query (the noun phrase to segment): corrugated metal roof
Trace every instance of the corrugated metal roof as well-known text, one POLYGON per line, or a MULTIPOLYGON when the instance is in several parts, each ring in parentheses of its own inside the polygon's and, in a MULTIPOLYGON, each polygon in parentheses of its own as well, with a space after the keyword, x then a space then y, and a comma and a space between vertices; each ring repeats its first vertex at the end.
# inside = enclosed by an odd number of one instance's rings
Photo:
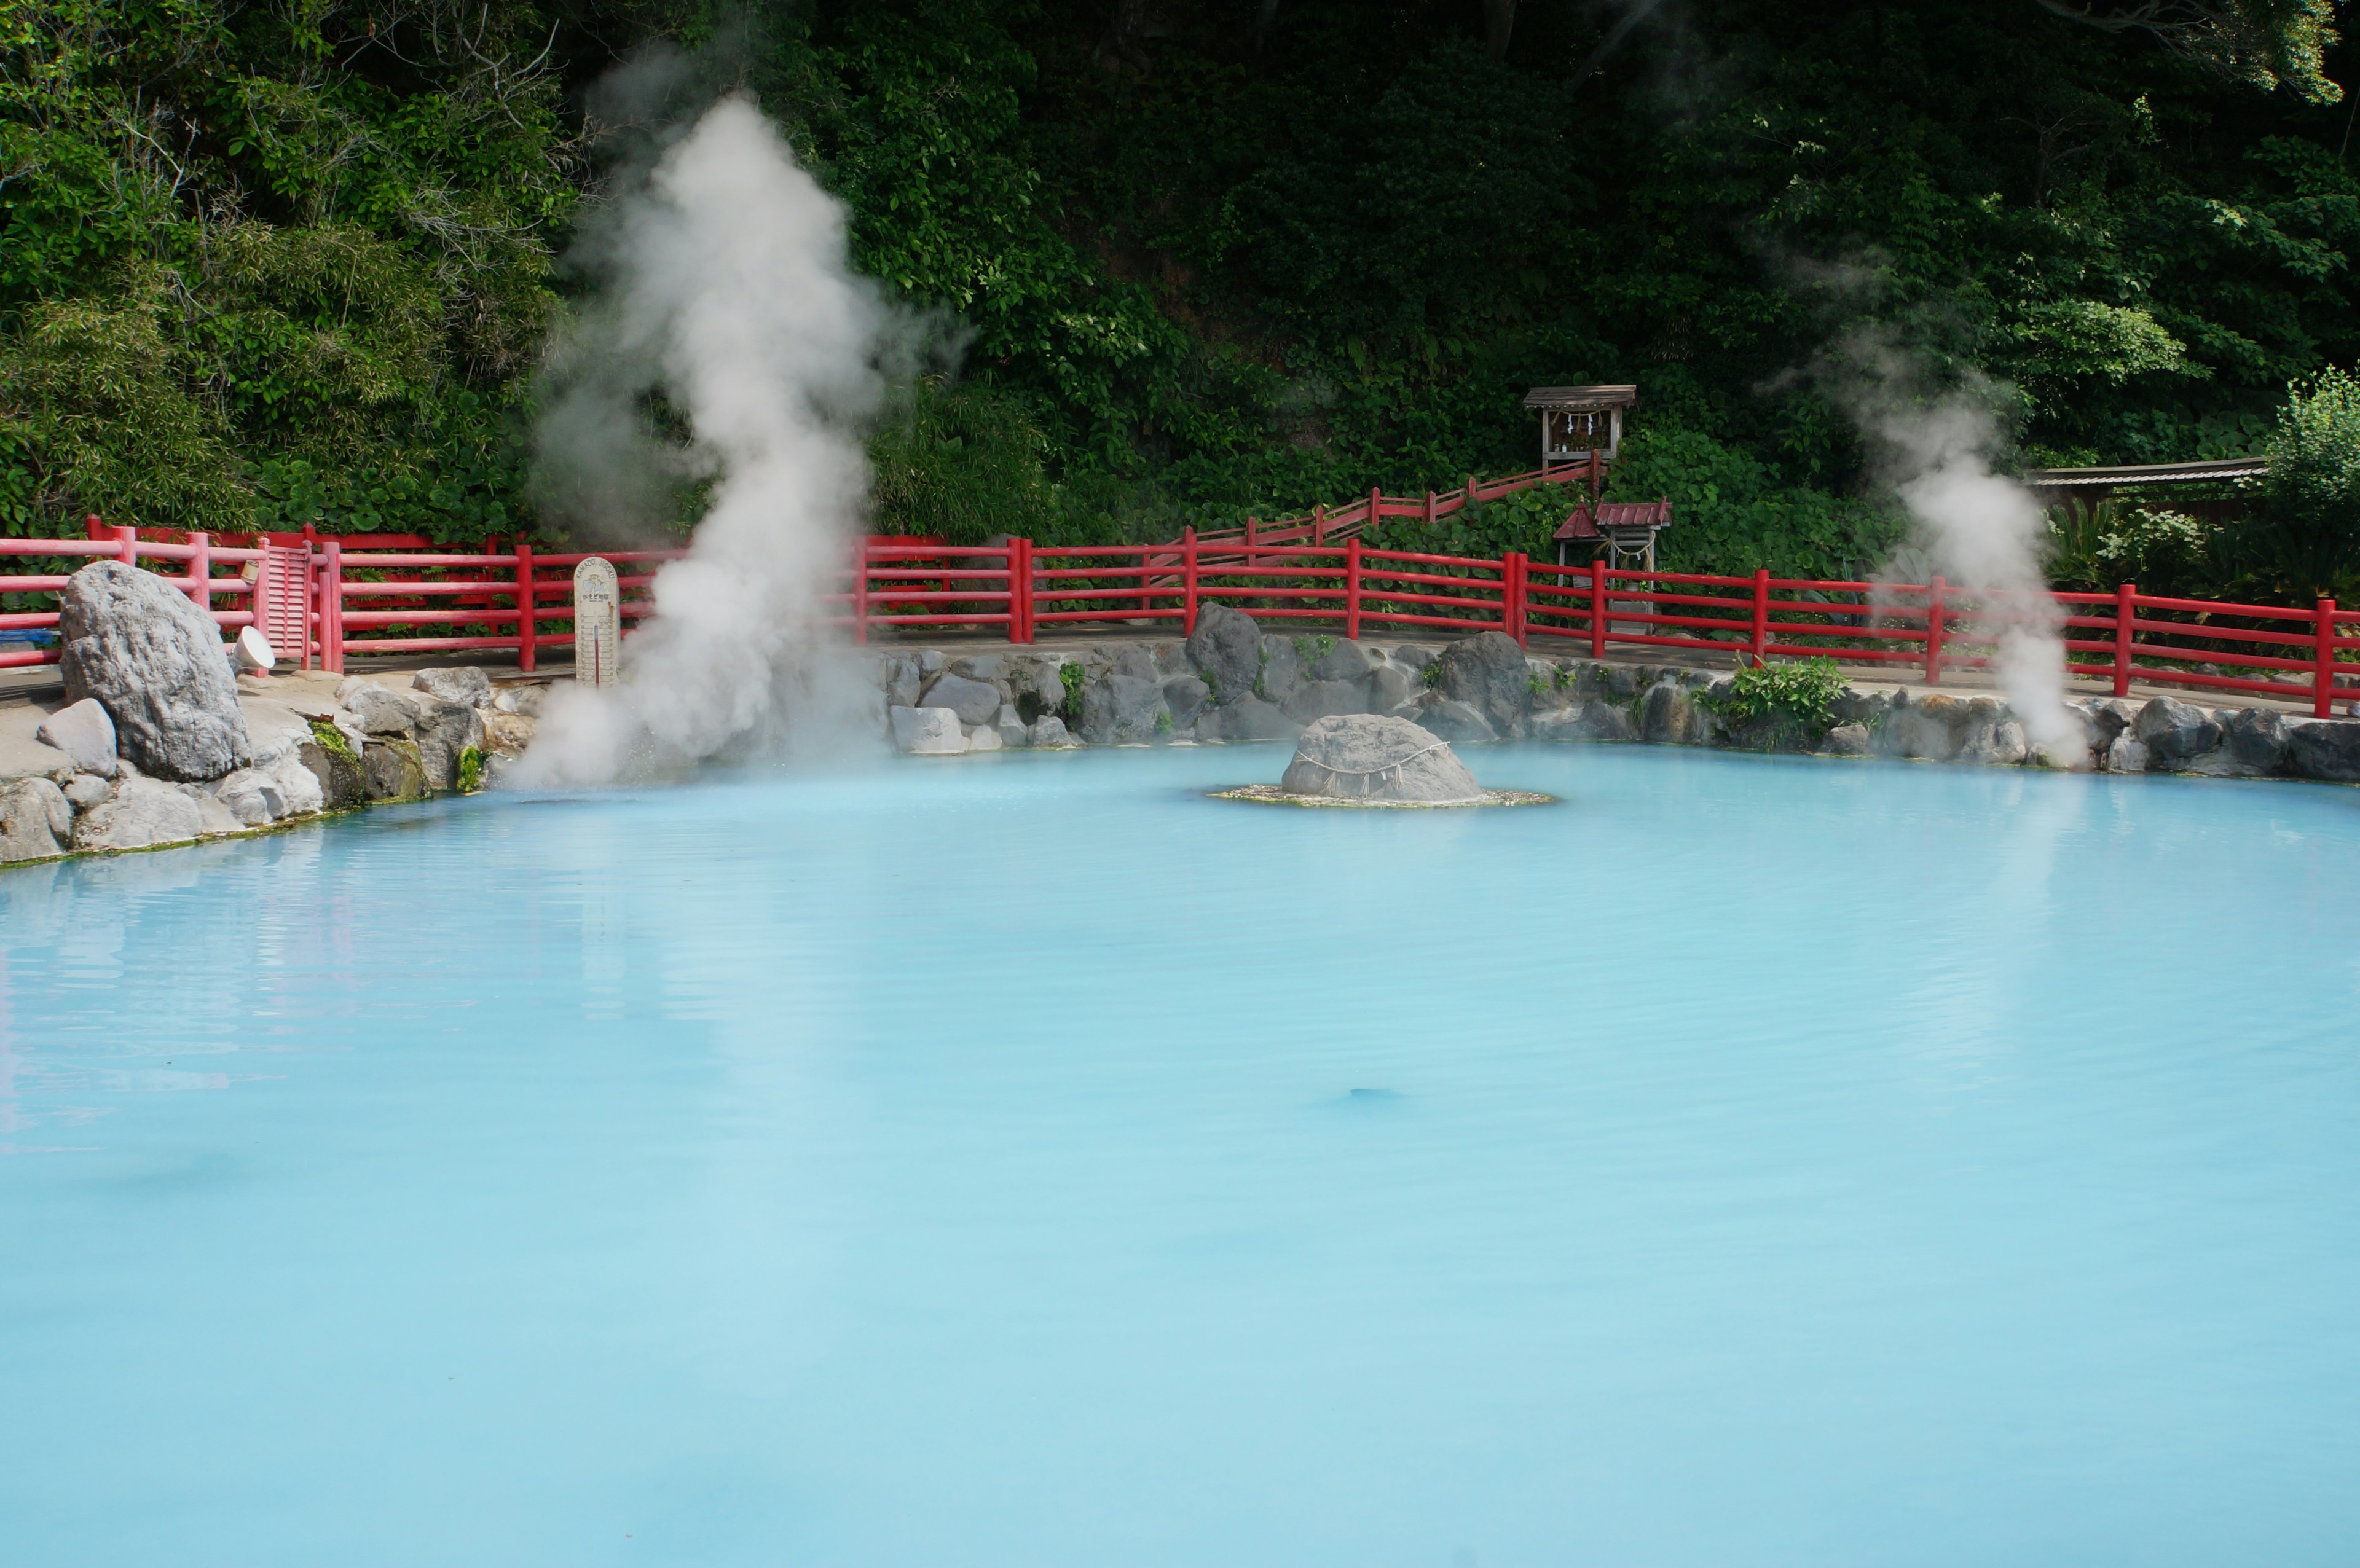
POLYGON ((2266 457, 2254 456, 2164 464, 2100 466, 2026 470, 2020 478, 2027 486, 2038 489, 2092 486, 2127 486, 2207 483, 2267 475, 2269 464, 2266 457))
POLYGON ((1647 502, 1601 503, 1594 507, 1587 504, 1576 506, 1551 538, 1559 540, 1600 538, 1602 529, 1632 528, 1659 528, 1672 525, 1673 506, 1667 499, 1647 502))
POLYGON ((1587 410, 1635 406, 1637 389, 1635 385, 1592 385, 1587 386, 1534 387, 1525 396, 1523 406, 1527 408, 1548 408, 1587 410))

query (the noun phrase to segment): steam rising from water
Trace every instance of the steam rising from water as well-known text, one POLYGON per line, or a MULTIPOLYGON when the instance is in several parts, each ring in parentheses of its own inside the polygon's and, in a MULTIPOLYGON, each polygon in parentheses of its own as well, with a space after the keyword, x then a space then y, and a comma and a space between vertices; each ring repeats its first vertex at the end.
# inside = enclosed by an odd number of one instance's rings
POLYGON ((681 476, 708 479, 710 502, 686 558, 664 565, 652 585, 657 613, 630 640, 627 684, 606 691, 560 687, 519 776, 530 784, 591 784, 740 749, 813 708, 818 595, 836 574, 837 547, 860 520, 869 477, 859 430, 887 389, 878 359, 893 321, 878 289, 848 269, 844 209, 797 166, 788 147, 749 101, 730 96, 710 109, 658 159, 643 184, 614 203, 576 257, 602 282, 600 296, 552 356, 559 392, 536 434, 566 509, 611 528, 681 476), (684 452, 649 437, 645 406, 653 393, 687 419, 694 434, 684 452))
POLYGON ((1918 526, 1937 572, 1963 589, 1997 591, 1973 607, 1977 629, 1994 636, 1995 672, 2028 741, 2060 763, 2079 762, 2087 742, 2081 723, 2063 706, 2067 689, 2061 611, 2048 589, 2040 553, 2047 525, 2043 509, 2022 485, 1993 471, 1991 458, 2002 443, 1991 384, 1972 377, 1960 389, 1930 395, 1920 390, 1918 364, 1881 333, 1859 332, 1839 347, 1836 384, 1857 421, 1880 450, 1884 475, 1918 526))

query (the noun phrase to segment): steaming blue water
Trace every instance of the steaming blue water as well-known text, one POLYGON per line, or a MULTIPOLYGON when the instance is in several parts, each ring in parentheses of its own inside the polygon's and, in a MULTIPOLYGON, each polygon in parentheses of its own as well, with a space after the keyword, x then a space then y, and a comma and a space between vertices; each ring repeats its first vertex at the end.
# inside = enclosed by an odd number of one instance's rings
POLYGON ((1209 803, 1196 790, 1275 775, 1278 753, 1231 749, 981 759, 632 795, 433 806, 234 846, 0 875, 0 1559, 9 1564, 1240 1565, 2348 1563, 2360 1530, 2360 1094, 2354 1042, 2360 790, 1591 750, 1475 752, 1486 781, 1558 791, 1562 807, 1475 813, 1345 814, 1209 803))

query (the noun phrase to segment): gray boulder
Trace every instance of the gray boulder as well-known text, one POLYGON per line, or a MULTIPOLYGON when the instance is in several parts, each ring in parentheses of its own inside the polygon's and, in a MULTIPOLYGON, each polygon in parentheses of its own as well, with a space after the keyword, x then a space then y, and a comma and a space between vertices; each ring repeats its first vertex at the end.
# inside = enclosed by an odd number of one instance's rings
POLYGON ((955 673, 944 673, 928 685, 922 695, 922 708, 946 708, 956 713, 961 724, 973 726, 994 721, 1003 698, 995 685, 955 673))
POLYGON ((2224 748, 2236 764, 2259 773, 2274 773, 2285 767, 2289 744, 2287 722, 2278 711, 2248 706, 2233 714, 2224 727, 2224 748))
POLYGON ((2131 727, 2135 737, 2147 748, 2152 762, 2169 766, 2186 761, 2215 748, 2222 737, 2221 728, 2205 711, 2169 696, 2158 696, 2139 709, 2131 727))
POLYGON ((219 778, 251 760, 250 745, 237 702, 237 689, 218 628, 191 600, 152 573, 112 561, 100 561, 74 572, 60 593, 60 671, 69 702, 97 700, 114 723, 118 755, 129 758, 144 773, 180 780, 219 778))
POLYGON ((1826 736, 1825 748, 1829 754, 1841 757, 1867 757, 1870 747, 1870 731, 1863 724, 1852 723, 1835 725, 1826 736))
POLYGON ((2360 781, 2360 722, 2327 720, 2299 720, 2287 724, 2288 758, 2292 771, 2303 777, 2346 782, 2360 781))
POLYGON ((1406 720, 1384 715, 1356 714, 1322 717, 1306 728, 1280 786, 1290 792, 1350 799, 1421 803, 1461 803, 1480 799, 1482 791, 1471 773, 1439 737, 1406 720))
POLYGON ((222 779, 213 789, 214 798, 245 827, 259 827, 290 814, 290 804, 277 777, 261 769, 249 768, 236 771, 222 779))
POLYGON ((1562 742, 1628 742, 1636 738, 1628 715, 1621 707, 1594 699, 1535 715, 1528 722, 1528 735, 1535 739, 1562 742))
POLYGON ((1183 674, 1171 677, 1161 683, 1164 700, 1172 715, 1175 729, 1190 726, 1210 702, 1210 690, 1207 683, 1194 676, 1183 674))
POLYGON ((1308 672, 1314 680, 1324 681, 1357 681, 1369 674, 1371 667, 1367 652, 1359 643, 1345 639, 1339 639, 1313 660, 1308 672))
POLYGON ((1418 723, 1433 732, 1438 738, 1455 742, 1487 742, 1498 739, 1498 735, 1480 710, 1467 702, 1434 696, 1420 705, 1418 723))
POLYGON ((1008 747, 1024 747, 1028 743, 1027 729, 1013 703, 1003 703, 991 727, 996 733, 1002 746, 1008 747))
POLYGON ((1159 682, 1164 673, 1158 669, 1153 649, 1144 644, 1130 643, 1121 646, 1115 651, 1112 663, 1113 672, 1135 679, 1159 682))
POLYGON ((1028 726, 1026 733, 1027 744, 1034 749, 1063 749, 1074 747, 1076 744, 1070 735, 1061 718, 1054 714, 1044 714, 1028 726))
POLYGON ((1292 637, 1271 635, 1262 638, 1261 659, 1254 694, 1283 708, 1307 677, 1306 659, 1292 637))
POLYGON ((460 703, 472 708, 485 704, 492 699, 491 680, 482 668, 471 667, 421 670, 412 677, 412 688, 431 697, 447 702, 460 703))
POLYGON ((295 751, 313 737, 308 717, 287 703, 269 699, 241 695, 238 704, 247 727, 254 766, 262 767, 295 751))
POLYGON ((1216 702, 1225 705, 1251 698, 1261 665, 1262 633, 1251 617, 1224 604, 1201 607, 1195 627, 1186 639, 1185 649, 1189 661, 1207 681, 1216 702))
POLYGON ((68 754, 80 772, 111 779, 118 767, 115 728, 104 705, 94 699, 85 698, 49 714, 35 730, 36 740, 68 754))
POLYGON ((1503 632, 1489 631, 1452 643, 1441 653, 1442 676, 1437 689, 1444 697, 1466 704, 1480 713, 1493 731, 1502 735, 1520 734, 1530 697, 1527 662, 1524 649, 1503 632))
POLYGON ((137 778, 125 779, 114 797, 83 814, 74 827, 74 848, 88 851, 127 850, 192 841, 207 831, 197 800, 171 785, 154 779, 137 778))
POLYGON ((416 744, 409 739, 398 737, 368 741, 361 757, 366 797, 371 801, 395 801, 422 799, 428 784, 416 744))
POLYGON ((410 698, 370 681, 360 681, 340 699, 366 736, 406 735, 415 728, 420 717, 419 705, 410 698))
POLYGON ((2147 748, 2132 731, 2126 729, 2117 735, 2103 755, 2103 767, 2105 771, 2115 773, 2135 773, 2147 771, 2151 758, 2147 748))
POLYGON ((1415 672, 1424 670, 1437 657, 1431 650, 1416 645, 1402 645, 1393 649, 1391 657, 1393 661, 1415 672))
POLYGON ((19 780, 0 792, 0 865, 44 858, 63 853, 72 830, 73 810, 61 789, 49 779, 35 778, 19 780))
POLYGON ((1006 681, 1009 675, 1009 661, 1006 656, 997 654, 961 656, 951 660, 948 666, 950 672, 968 680, 997 685, 1006 681))
POLYGON ((1691 693, 1673 681, 1659 681, 1648 688, 1641 705, 1639 730, 1642 740, 1656 744, 1688 744, 1695 737, 1697 715, 1691 693))
POLYGON ((346 810, 363 805, 367 799, 366 776, 358 757, 348 750, 331 749, 314 741, 301 746, 295 755, 299 765, 311 776, 322 806, 314 809, 346 810))
POLYGON ((1410 702, 1419 693, 1420 686, 1412 674, 1401 669, 1389 665, 1371 670, 1367 679, 1367 707, 1370 712, 1391 713, 1410 702))
POLYGON ((1150 741, 1159 737, 1158 717, 1166 721, 1161 734, 1170 735, 1171 713, 1159 684, 1150 679, 1113 673, 1092 681, 1083 689, 1079 733, 1085 740, 1097 745, 1150 741))
POLYGON ((888 707, 916 707, 921 687, 921 678, 915 661, 905 657, 894 656, 880 662, 880 681, 888 707))
POLYGON ((429 789, 448 789, 457 787, 463 753, 471 746, 480 754, 485 746, 486 731, 484 720, 473 705, 422 695, 418 704, 420 714, 414 734, 429 789))
POLYGON ((1206 716, 1207 720, 1218 718, 1218 739, 1242 742, 1292 739, 1301 729, 1276 704, 1249 695, 1206 716))
POLYGON ((1624 701, 1635 697, 1640 688, 1639 670, 1634 667, 1624 665, 1604 665, 1600 668, 1599 679, 1606 695, 1612 699, 1624 701))
POLYGON ((1326 716, 1364 713, 1369 709, 1366 681, 1315 680, 1299 684, 1282 705, 1286 714, 1295 722, 1307 724, 1326 716))
POLYGON ((956 712, 941 707, 914 708, 897 706, 889 711, 895 746, 902 752, 918 755, 963 754, 967 748, 967 742, 956 712))
POLYGON ((76 811, 87 811, 106 799, 113 789, 106 778, 79 772, 62 788, 65 798, 76 811))

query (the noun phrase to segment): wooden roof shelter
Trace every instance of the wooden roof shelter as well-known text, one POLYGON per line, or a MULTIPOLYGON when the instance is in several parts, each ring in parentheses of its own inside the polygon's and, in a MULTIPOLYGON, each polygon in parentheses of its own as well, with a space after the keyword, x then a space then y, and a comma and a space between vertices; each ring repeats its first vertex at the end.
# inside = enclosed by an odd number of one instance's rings
POLYGON ((2156 499, 2174 510, 2223 519, 2242 512, 2247 504, 2244 491, 2268 474, 2268 460, 2261 455, 2159 464, 2109 465, 2026 470, 2018 478, 2042 505, 2085 513, 2099 503, 2121 495, 2162 492, 2156 499))
POLYGON ((1576 506, 1552 537, 1558 544, 1558 564, 1568 564, 1570 546, 1578 541, 1612 551, 1614 564, 1626 560, 1642 562, 1641 570, 1654 571, 1655 536, 1673 522, 1673 505, 1667 498, 1646 502, 1592 502, 1576 506))
POLYGON ((1562 464, 1591 462, 1593 455, 1601 463, 1612 463, 1618 455, 1624 411, 1635 406, 1637 388, 1633 384, 1532 387, 1524 398, 1524 408, 1540 414, 1543 471, 1562 464))

